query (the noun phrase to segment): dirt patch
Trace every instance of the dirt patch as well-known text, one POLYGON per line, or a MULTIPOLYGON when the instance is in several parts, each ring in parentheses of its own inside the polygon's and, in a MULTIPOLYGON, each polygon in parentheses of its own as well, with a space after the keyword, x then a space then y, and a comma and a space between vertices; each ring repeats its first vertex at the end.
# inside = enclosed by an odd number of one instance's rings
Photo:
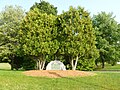
POLYGON ((69 77, 78 77, 89 76, 93 76, 97 74, 89 72, 80 71, 74 70, 76 71, 70 70, 64 70, 66 71, 58 70, 32 70, 23 72, 25 75, 30 76, 38 76, 43 77, 56 78, 69 77))

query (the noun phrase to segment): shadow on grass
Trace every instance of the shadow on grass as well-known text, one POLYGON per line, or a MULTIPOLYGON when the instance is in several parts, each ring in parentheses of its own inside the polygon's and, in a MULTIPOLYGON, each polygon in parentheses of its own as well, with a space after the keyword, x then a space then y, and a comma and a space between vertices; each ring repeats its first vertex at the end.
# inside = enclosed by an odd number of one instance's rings
POLYGON ((94 87, 101 88, 101 90, 114 90, 109 88, 108 88, 101 85, 96 84, 92 83, 87 82, 89 83, 82 81, 81 81, 78 79, 70 77, 64 77, 59 74, 55 72, 49 72, 49 74, 52 74, 58 77, 63 78, 67 80, 70 80, 75 82, 79 84, 80 82, 84 84, 89 87, 96 86, 94 87))
POLYGON ((61 78, 65 78, 59 74, 55 72, 49 72, 49 74, 51 74, 61 78))
POLYGON ((0 71, 18 71, 16 72, 22 71, 26 71, 24 70, 17 70, 5 69, 0 69, 0 71))
POLYGON ((0 71, 13 71, 10 69, 0 69, 0 71))
POLYGON ((96 86, 94 87, 101 88, 101 90, 114 90, 109 88, 96 84, 92 83, 87 82, 89 83, 82 81, 84 80, 80 81, 81 80, 74 78, 76 79, 73 78, 63 77, 64 79, 71 80, 78 83, 79 85, 80 82, 84 84, 89 87, 96 86))
MULTIPOLYGON (((59 74, 55 72, 49 72, 49 74, 52 74, 56 76, 67 80, 72 81, 79 84, 81 83, 85 85, 87 86, 85 87, 92 87, 93 86, 101 89, 102 90, 114 90, 112 89, 111 89, 108 87, 103 86, 98 84, 99 83, 96 84, 91 82, 90 84, 90 81, 86 82, 86 80, 82 80, 70 77, 64 77, 59 74)), ((16 70, 4 69, 0 69, 0 71, 25 71, 23 70, 16 70)), ((81 78, 83 78, 82 76, 81 78)))

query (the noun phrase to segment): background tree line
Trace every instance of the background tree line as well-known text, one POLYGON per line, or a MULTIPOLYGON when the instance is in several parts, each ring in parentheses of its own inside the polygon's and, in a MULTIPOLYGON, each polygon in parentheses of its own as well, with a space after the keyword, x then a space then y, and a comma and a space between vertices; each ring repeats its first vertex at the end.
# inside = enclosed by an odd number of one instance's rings
POLYGON ((78 70, 93 70, 100 65, 103 69, 106 62, 110 64, 115 66, 116 62, 120 60, 120 25, 115 20, 112 14, 113 13, 108 13, 102 12, 97 15, 94 15, 91 19, 90 14, 90 13, 80 6, 76 8, 70 6, 69 10, 59 15, 57 15, 57 7, 55 7, 49 3, 44 1, 39 2, 41 3, 36 3, 32 6, 28 12, 24 12, 24 11, 21 7, 17 6, 13 7, 14 6, 6 6, 3 11, 0 12, 0 62, 7 62, 11 65, 11 69, 20 69, 20 68, 28 70, 29 69, 37 69, 41 70, 46 68, 45 67, 51 60, 55 60, 56 59, 60 60, 65 64, 67 69, 78 70))

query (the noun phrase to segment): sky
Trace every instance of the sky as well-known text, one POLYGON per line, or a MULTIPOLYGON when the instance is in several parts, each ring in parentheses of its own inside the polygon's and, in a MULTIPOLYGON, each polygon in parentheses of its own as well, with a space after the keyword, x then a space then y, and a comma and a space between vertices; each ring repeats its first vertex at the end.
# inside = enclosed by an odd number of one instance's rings
MULTIPOLYGON (((56 7, 57 7, 58 11, 58 14, 61 14, 63 10, 66 11, 69 9, 69 6, 73 6, 75 7, 80 6, 86 8, 84 9, 91 13, 91 16, 96 15, 102 11, 104 11, 108 13, 111 12, 113 12, 113 16, 115 16, 115 20, 119 23, 120 23, 120 0, 45 0, 43 1, 48 1, 48 2, 56 7)), ((6 5, 16 5, 20 6, 27 11, 29 11, 29 8, 36 2, 40 2, 40 0, 0 0, 0 11, 2 11, 6 5)))

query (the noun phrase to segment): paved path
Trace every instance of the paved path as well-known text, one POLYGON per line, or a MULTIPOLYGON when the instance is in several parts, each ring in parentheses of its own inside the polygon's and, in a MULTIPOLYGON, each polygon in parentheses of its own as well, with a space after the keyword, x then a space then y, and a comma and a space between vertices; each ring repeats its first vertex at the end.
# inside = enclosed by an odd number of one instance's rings
POLYGON ((120 70, 112 71, 114 70, 110 71, 106 70, 108 71, 89 71, 92 72, 104 73, 120 73, 120 70))

